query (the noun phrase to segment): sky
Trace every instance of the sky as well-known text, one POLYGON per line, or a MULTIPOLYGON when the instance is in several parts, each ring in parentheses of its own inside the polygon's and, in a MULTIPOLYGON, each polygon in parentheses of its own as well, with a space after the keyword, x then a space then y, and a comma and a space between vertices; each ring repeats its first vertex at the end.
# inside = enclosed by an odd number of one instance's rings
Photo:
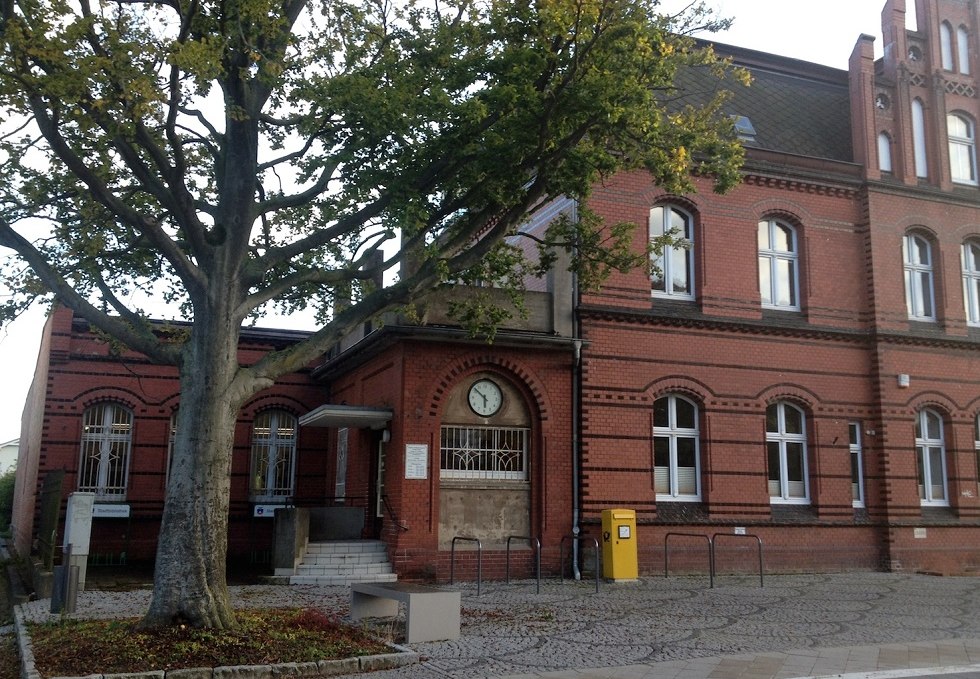
MULTIPOLYGON (((727 32, 706 36, 717 42, 744 47, 844 69, 857 39, 862 33, 876 36, 876 57, 881 56, 880 13, 885 0, 705 0, 720 16, 734 18, 734 26, 727 32)), ((36 363, 45 310, 37 307, 0 331, 0 365, 4 382, 0 390, 0 443, 19 437, 21 415, 36 363)), ((665 11, 674 12, 686 6, 689 0, 665 0, 660 4, 665 11)), ((0 257, 9 257, 10 251, 0 247, 0 257)), ((910 22, 914 2, 908 0, 910 22)))

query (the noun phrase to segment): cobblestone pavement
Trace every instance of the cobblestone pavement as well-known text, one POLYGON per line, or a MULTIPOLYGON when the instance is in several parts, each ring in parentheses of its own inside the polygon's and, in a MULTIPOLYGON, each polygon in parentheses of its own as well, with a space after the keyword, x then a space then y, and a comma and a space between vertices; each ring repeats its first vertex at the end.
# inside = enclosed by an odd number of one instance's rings
MULTIPOLYGON (((764 588, 755 577, 718 577, 713 590, 705 577, 644 578, 636 582, 604 584, 596 594, 593 582, 548 581, 537 594, 532 580, 512 584, 485 583, 479 597, 473 584, 456 585, 462 593, 462 634, 458 640, 411 645, 424 659, 421 664, 373 674, 374 679, 474 678, 495 676, 604 677, 675 679, 766 679, 899 669, 956 666, 963 671, 980 662, 980 579, 879 573, 767 576, 764 588)), ((347 587, 281 586, 233 587, 233 597, 243 606, 312 606, 345 615, 350 605, 347 587)), ((86 591, 79 596, 78 615, 115 617, 138 614, 147 606, 148 590, 124 592, 86 591)), ((25 618, 46 619, 47 600, 24 605, 25 618)))

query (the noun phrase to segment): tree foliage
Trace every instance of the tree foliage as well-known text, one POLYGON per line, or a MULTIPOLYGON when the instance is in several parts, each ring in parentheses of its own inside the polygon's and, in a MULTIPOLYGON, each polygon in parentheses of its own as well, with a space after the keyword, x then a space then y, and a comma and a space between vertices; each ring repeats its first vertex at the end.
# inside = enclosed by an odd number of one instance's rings
MULTIPOLYGON (((511 241, 530 214, 558 196, 584 201, 594 183, 624 169, 644 169, 668 191, 689 192, 692 174, 710 175, 720 191, 736 183, 741 152, 724 109, 724 90, 690 104, 674 82, 679 69, 701 69, 715 83, 732 69, 690 38, 691 30, 724 26, 699 5, 676 17, 660 16, 657 0, 145 0, 0 0, 0 245, 14 252, 2 262, 3 283, 14 292, 1 309, 8 320, 38 297, 56 297, 101 330, 156 361, 178 365, 182 372, 181 410, 210 408, 197 374, 209 371, 229 409, 285 373, 307 364, 353 326, 448 282, 475 278, 521 284, 514 271, 533 273, 552 262, 553 247, 573 247, 573 266, 587 284, 638 261, 622 228, 611 230, 584 211, 577 220, 559 220, 539 242, 543 256, 523 265, 511 241), (246 368, 211 347, 235 346, 241 325, 271 310, 290 313, 313 309, 321 326, 307 341, 246 368), (163 336, 151 329, 141 299, 162 299, 180 306, 193 324, 186 336, 163 336), (381 288, 370 282, 396 271, 400 277, 381 288), (337 296, 354 302, 333 313, 337 296), (215 367, 230 360, 227 378, 215 367)), ((176 443, 178 469, 212 455, 200 432, 176 443)), ((174 606, 172 611, 202 624, 221 624, 174 606)), ((172 482, 167 506, 180 500, 172 482)))

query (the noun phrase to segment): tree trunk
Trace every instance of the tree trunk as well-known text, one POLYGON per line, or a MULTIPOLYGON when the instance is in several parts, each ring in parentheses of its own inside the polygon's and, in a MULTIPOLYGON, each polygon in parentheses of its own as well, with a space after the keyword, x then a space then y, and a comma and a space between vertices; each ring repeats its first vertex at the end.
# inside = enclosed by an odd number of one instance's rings
POLYGON ((164 512, 159 535, 152 600, 141 626, 146 627, 173 625, 182 622, 195 626, 225 629, 234 627, 236 622, 227 587, 226 564, 231 463, 237 415, 245 395, 236 392, 238 326, 231 323, 210 323, 196 322, 184 353, 180 373, 181 395, 164 512))

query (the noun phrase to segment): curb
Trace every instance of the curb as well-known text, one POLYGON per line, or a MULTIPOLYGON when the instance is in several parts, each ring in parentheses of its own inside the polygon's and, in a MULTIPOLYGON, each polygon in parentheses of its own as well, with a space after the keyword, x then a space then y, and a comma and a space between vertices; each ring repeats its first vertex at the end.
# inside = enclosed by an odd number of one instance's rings
MULTIPOLYGON (((294 662, 266 665, 221 666, 217 667, 183 668, 166 671, 161 670, 133 673, 121 673, 91 674, 81 678, 58 677, 52 679, 282 679, 314 677, 325 677, 396 668, 420 662, 420 655, 408 648, 394 644, 388 644, 394 652, 335 660, 324 660, 313 662, 294 662)), ((14 606, 14 625, 21 662, 21 679, 43 679, 36 668, 30 639, 20 606, 14 606)))

